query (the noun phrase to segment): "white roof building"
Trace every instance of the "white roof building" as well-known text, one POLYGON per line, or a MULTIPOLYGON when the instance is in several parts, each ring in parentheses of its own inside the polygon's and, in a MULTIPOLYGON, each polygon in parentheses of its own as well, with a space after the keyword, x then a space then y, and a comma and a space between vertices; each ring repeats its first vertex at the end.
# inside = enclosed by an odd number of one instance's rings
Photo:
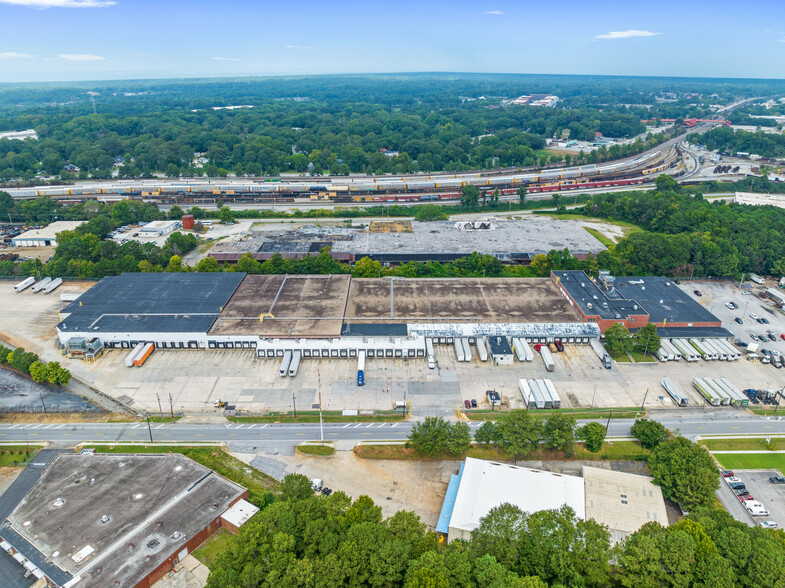
POLYGON ((57 246, 56 236, 59 232, 74 230, 84 222, 82 221, 56 221, 40 229, 32 229, 12 238, 11 242, 13 247, 28 247, 57 246))
POLYGON ((153 221, 141 227, 140 232, 149 235, 162 236, 170 233, 181 226, 181 222, 174 220, 162 220, 158 221, 153 221))
POLYGON ((559 508, 565 504, 571 507, 579 518, 585 519, 585 498, 583 478, 466 457, 458 484, 457 492, 449 521, 448 532, 449 540, 469 539, 472 531, 480 526, 480 521, 493 508, 505 503, 510 503, 529 513, 559 508))

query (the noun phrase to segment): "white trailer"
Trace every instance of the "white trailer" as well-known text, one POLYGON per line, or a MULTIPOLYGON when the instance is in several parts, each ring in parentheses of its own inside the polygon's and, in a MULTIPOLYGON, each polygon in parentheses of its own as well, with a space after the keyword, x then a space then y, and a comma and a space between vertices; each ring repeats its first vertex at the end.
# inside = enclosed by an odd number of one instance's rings
POLYGON ((704 346, 708 345, 709 349, 712 350, 720 361, 728 361, 728 355, 727 350, 717 343, 717 341, 712 339, 705 339, 701 342, 705 345, 704 346))
POLYGON ((29 277, 14 286, 14 292, 21 292, 35 283, 35 277, 29 277))
POLYGON ((664 378, 662 381, 662 385, 674 401, 678 407, 688 406, 688 397, 677 384, 668 378, 664 378))
POLYGON ((666 339, 662 339, 661 342, 662 346, 669 352, 669 359, 672 361, 677 361, 682 358, 682 354, 670 341, 666 339))
POLYGON ((590 345, 595 353, 601 361, 603 365, 606 369, 610 369, 612 365, 610 356, 604 347, 600 342, 599 339, 593 338, 590 341, 590 345))
POLYGON ((125 363, 126 367, 134 367, 134 361, 141 353, 145 346, 145 343, 140 343, 125 357, 125 363))
POLYGON ((715 395, 720 397, 720 404, 726 406, 731 404, 732 399, 729 393, 725 391, 722 387, 718 386, 711 378, 705 377, 707 378, 703 378, 704 384, 710 388, 711 388, 715 395))
POLYGON ((524 403, 528 409, 537 408, 536 401, 531 391, 531 389, 526 379, 519 379, 518 384, 524 403))
POLYGON ((699 360, 701 356, 686 340, 682 339, 671 339, 671 343, 675 346, 677 350, 681 352, 682 356, 686 361, 690 362, 694 362, 699 360))
POLYGON ((56 278, 50 282, 44 289, 44 294, 46 294, 50 293, 59 287, 63 282, 62 278, 56 278))
POLYGON ((717 396, 713 389, 706 386, 702 378, 693 378, 693 385, 709 404, 713 406, 720 406, 721 398, 717 396))
POLYGON ((708 347, 703 345, 700 341, 694 338, 690 338, 689 342, 697 351, 701 356, 704 360, 708 361, 717 360, 717 354, 709 349, 708 347))
MULTIPOLYGON (((291 363, 288 368, 288 376, 292 377, 296 376, 298 371, 301 359, 301 351, 295 350, 292 355, 291 363)), ((363 356, 364 356, 364 352, 360 352, 363 356)))
POLYGON ((293 354, 291 349, 284 351, 282 360, 279 369, 279 374, 282 378, 288 375, 289 367, 291 363, 293 354))
POLYGON ((741 353, 738 349, 726 340, 717 340, 714 342, 722 346, 722 348, 726 349, 728 353, 728 361, 734 361, 740 359, 741 353))
POLYGON ((544 408, 547 409, 553 408, 553 401, 547 388, 544 383, 543 379, 537 379, 533 380, 530 380, 530 384, 537 390, 539 391, 539 396, 543 399, 544 408))
POLYGON ((545 365, 547 371, 551 372, 554 371, 555 366, 552 355, 547 345, 542 344, 540 348, 540 353, 543 361, 545 365))
POLYGON ((512 347, 516 357, 519 362, 526 362, 526 355, 523 347, 520 343, 520 338, 512 338, 512 347))
POLYGON ((553 404, 553 408, 557 409, 561 408, 561 403, 560 399, 552 382, 550 379, 545 379, 544 382, 547 389, 552 399, 553 404))
POLYGON ((426 338, 426 352, 428 364, 429 369, 434 369, 436 366, 434 350, 433 344, 433 340, 430 338, 426 338))
POLYGON ((462 342, 460 338, 456 337, 453 342, 457 360, 459 362, 465 361, 465 354, 462 342))
POLYGON ((738 397, 742 399, 742 406, 747 406, 749 402, 749 398, 741 391, 734 385, 728 380, 724 377, 720 377, 719 381, 723 383, 727 389, 732 390, 734 394, 738 397))
POLYGON ((461 343, 463 347, 464 353, 464 361, 471 362, 473 357, 472 355, 471 346, 467 337, 463 337, 465 338, 461 338, 461 343))
POLYGON ((731 397, 730 405, 740 407, 748 406, 749 399, 739 391, 734 388, 736 387, 728 386, 721 378, 713 378, 711 381, 715 387, 722 390, 731 397))
POLYGON ((479 357, 482 362, 488 362, 488 357, 487 346, 484 337, 478 337, 476 340, 476 346, 479 357))
POLYGON ((660 347, 655 354, 659 361, 664 362, 665 362, 669 361, 670 357, 669 353, 665 349, 664 347, 660 347))
POLYGON ((80 293, 61 293, 60 295, 60 299, 61 301, 70 302, 76 301, 81 295, 80 293))
POLYGON ((36 293, 42 290, 52 281, 52 277, 46 277, 41 280, 31 287, 31 291, 36 293))

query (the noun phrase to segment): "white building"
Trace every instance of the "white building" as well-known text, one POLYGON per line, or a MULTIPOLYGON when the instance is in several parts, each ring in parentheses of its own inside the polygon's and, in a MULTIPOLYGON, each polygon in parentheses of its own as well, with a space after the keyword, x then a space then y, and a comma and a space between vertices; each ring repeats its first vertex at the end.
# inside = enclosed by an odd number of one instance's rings
POLYGON ((32 229, 12 238, 11 242, 13 247, 30 247, 57 246, 56 235, 61 232, 74 230, 84 222, 81 221, 56 221, 40 229, 32 229))
POLYGON ((457 539, 470 539, 472 531, 479 527, 481 519, 492 509, 504 503, 509 503, 528 513, 559 508, 565 504, 572 508, 580 519, 585 519, 585 496, 583 478, 564 475, 501 463, 471 458, 467 458, 458 475, 452 478, 444 506, 452 505, 447 514, 444 507, 436 531, 448 535, 449 542, 457 539))
POLYGON ((181 221, 171 220, 169 221, 153 221, 142 227, 141 226, 140 232, 147 236, 161 236, 166 235, 181 227, 181 221))
POLYGON ((785 208, 785 194, 767 194, 761 193, 735 192, 734 202, 741 204, 754 205, 760 206, 765 205, 770 205, 781 208, 785 208))

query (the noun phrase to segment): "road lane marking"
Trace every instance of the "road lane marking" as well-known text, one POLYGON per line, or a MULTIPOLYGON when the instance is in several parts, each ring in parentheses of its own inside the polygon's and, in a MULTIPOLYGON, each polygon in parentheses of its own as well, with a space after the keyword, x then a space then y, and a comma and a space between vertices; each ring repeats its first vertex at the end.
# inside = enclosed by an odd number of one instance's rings
POLYGON ((395 422, 397 423, 392 424, 392 428, 398 427, 397 426, 401 423, 397 422, 395 422))
POLYGON ((256 424, 250 424, 248 428, 251 429, 257 426, 256 424))
POLYGON ((341 428, 345 428, 343 429, 348 428, 352 425, 350 424, 345 424, 347 425, 343 425, 345 426, 341 428))
POLYGON ((155 427, 155 429, 160 429, 166 426, 163 424, 158 425, 160 426, 155 427))
POLYGON ((204 434, 199 433, 195 433, 194 436, 204 436, 204 434))
POLYGON ((371 433, 369 432, 364 432, 361 434, 366 435, 371 435, 371 433))
POLYGON ((269 424, 265 424, 260 428, 263 429, 269 426, 269 424))
POLYGON ((228 436, 237 436, 237 434, 233 433, 229 433, 228 436))
POLYGON ((303 436, 306 434, 304 433, 295 433, 295 435, 299 436, 303 436))
POLYGON ((364 428, 371 428, 375 425, 373 423, 371 423, 369 424, 364 428))
POLYGON ((236 429, 240 429, 244 427, 244 424, 239 424, 234 428, 236 429))

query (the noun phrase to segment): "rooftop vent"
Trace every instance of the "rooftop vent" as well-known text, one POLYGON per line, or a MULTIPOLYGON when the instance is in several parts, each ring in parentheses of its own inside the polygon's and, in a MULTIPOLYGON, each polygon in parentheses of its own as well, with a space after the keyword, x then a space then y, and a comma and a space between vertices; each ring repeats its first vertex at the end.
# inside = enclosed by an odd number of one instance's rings
POLYGON ((66 502, 63 498, 59 497, 53 501, 52 506, 56 508, 62 507, 65 503, 66 502))
POLYGON ((106 524, 110 522, 111 521, 111 517, 107 515, 103 515, 100 520, 100 521, 102 524, 106 524))

